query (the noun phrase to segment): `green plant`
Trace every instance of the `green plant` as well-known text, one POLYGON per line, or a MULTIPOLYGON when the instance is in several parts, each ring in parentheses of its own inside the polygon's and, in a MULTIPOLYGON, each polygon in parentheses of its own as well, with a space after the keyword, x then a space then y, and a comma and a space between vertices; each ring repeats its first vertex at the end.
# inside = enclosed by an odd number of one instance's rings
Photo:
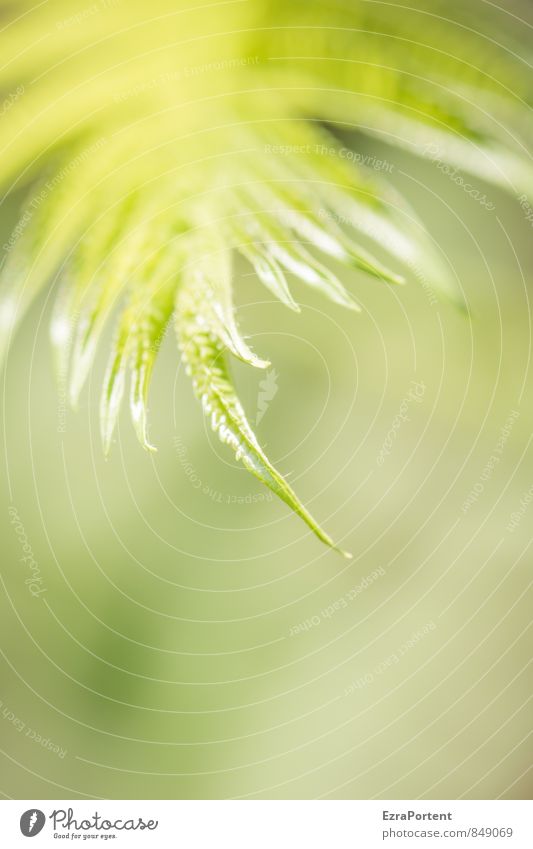
POLYGON ((104 450, 109 451, 129 372, 131 417, 141 443, 150 450, 146 409, 150 380, 161 337, 172 320, 194 389, 213 427, 244 465, 293 509, 325 544, 333 545, 262 451, 233 388, 227 360, 228 352, 259 369, 269 364, 249 349, 237 326, 232 299, 232 258, 241 252, 269 291, 295 312, 299 307, 289 286, 288 274, 354 312, 360 307, 334 274, 336 261, 394 285, 411 276, 461 304, 449 271, 412 208, 379 176, 340 156, 339 131, 356 128, 383 137, 424 157, 430 149, 438 159, 511 191, 529 191, 533 184, 527 141, 531 123, 528 96, 517 53, 474 31, 466 11, 453 4, 458 22, 448 21, 449 5, 412 8, 365 2, 282 2, 222 3, 188 8, 170 0, 101 2, 92 7, 62 2, 26 8, 6 25, 1 83, 6 92, 20 92, 4 102, 0 178, 10 193, 29 183, 22 214, 4 248, 0 301, 1 346, 5 349, 25 311, 47 282, 57 287, 50 336, 58 374, 69 373, 70 401, 76 405, 107 323, 121 304, 102 393, 101 425, 104 450), (370 242, 388 259, 376 258, 367 247, 370 242))

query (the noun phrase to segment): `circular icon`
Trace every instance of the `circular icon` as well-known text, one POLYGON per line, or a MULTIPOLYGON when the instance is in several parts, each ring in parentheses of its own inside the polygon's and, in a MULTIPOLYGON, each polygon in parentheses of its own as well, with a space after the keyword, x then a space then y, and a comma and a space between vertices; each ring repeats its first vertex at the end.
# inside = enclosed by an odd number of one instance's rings
POLYGON ((45 824, 46 818, 44 813, 37 809, 30 809, 23 813, 20 819, 20 829, 23 835, 27 837, 32 837, 40 833, 45 824))

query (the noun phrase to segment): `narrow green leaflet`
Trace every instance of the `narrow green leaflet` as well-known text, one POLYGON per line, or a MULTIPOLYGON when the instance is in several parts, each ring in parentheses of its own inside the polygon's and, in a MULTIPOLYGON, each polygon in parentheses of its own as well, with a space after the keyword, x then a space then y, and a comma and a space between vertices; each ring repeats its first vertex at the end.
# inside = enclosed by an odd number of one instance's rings
POLYGON ((260 281, 283 303, 295 312, 300 312, 300 308, 292 296, 283 270, 274 258, 259 244, 255 243, 251 237, 239 228, 232 228, 234 241, 238 250, 252 265, 260 281))
MULTIPOLYGON (((191 378, 195 394, 201 402, 205 415, 210 417, 211 425, 222 442, 230 446, 238 460, 263 483, 267 486, 297 514, 302 518, 317 537, 325 544, 340 552, 331 539, 319 526, 278 471, 272 465, 262 450, 247 420, 230 378, 223 345, 217 337, 206 328, 196 290, 190 281, 179 290, 176 311, 176 325, 178 342, 187 371, 191 378)), ((341 552, 345 557, 351 557, 347 552, 341 552)))
MULTIPOLYGON (((345 232, 320 204, 320 198, 313 183, 322 178, 324 153, 313 158, 304 152, 309 149, 330 151, 338 149, 338 142, 329 136, 329 145, 326 149, 324 135, 319 128, 307 126, 304 131, 307 139, 307 143, 293 145, 298 152, 295 158, 295 167, 287 167, 273 154, 265 155, 265 138, 275 138, 278 132, 278 126, 274 132, 263 129, 255 133, 247 132, 242 135, 252 145, 252 153, 246 157, 251 178, 246 187, 249 201, 262 211, 271 213, 279 224, 290 227, 295 234, 310 244, 317 250, 342 263, 359 269, 372 276, 393 284, 405 283, 404 277, 381 262, 345 232), (304 161, 309 165, 305 180, 301 177, 299 162, 302 158, 302 148, 304 161)), ((297 122, 281 122, 281 134, 301 134, 297 122)), ((350 168, 350 186, 357 186, 360 181, 366 189, 367 183, 355 169, 350 168)), ((277 149, 273 142, 269 147, 277 149)))
POLYGON ((132 345, 132 337, 137 331, 133 309, 129 307, 123 311, 116 330, 105 375, 100 403, 100 428, 104 453, 109 453, 125 390, 128 361, 132 345))
POLYGON ((249 214, 243 225, 251 237, 262 245, 268 254, 278 263, 305 283, 319 291, 333 302, 356 311, 360 310, 359 305, 355 302, 335 275, 331 271, 312 256, 299 242, 290 230, 277 223, 274 217, 267 212, 262 211, 249 214))
MULTIPOLYGON (((98 206, 98 216, 89 225, 78 241, 62 272, 60 291, 56 300, 50 326, 50 336, 57 374, 66 375, 73 342, 79 318, 86 299, 92 295, 99 274, 123 236, 138 199, 137 193, 133 192, 116 202, 109 208, 104 207, 104 211, 98 206)), ((103 207, 106 195, 99 194, 100 201, 103 207)))
POLYGON ((120 317, 105 377, 100 408, 100 415, 102 438, 105 454, 109 452, 113 435, 124 394, 128 367, 131 371, 130 412, 138 439, 147 450, 156 450, 147 437, 147 402, 151 376, 164 334, 174 308, 175 286, 174 275, 169 275, 165 281, 159 274, 146 288, 142 287, 136 289, 120 317))
MULTIPOLYGON (((253 366, 264 369, 270 362, 261 359, 249 348, 239 331, 236 322, 232 296, 232 250, 220 229, 212 224, 199 224, 189 238, 189 261, 184 270, 184 276, 196 293, 197 301, 203 318, 210 330, 236 357, 253 366)), ((199 215, 200 220, 205 220, 204 216, 199 215)))

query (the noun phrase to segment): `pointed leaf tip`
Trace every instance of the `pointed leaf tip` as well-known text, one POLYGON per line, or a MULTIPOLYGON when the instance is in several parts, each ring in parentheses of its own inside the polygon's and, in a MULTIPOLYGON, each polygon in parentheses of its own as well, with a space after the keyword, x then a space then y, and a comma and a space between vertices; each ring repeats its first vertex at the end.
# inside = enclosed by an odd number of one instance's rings
POLYGON ((194 279, 188 278, 179 290, 176 308, 176 326, 179 344, 187 371, 192 380, 195 394, 202 404, 205 414, 210 416, 213 429, 222 441, 231 447, 237 459, 264 484, 268 487, 300 517, 320 540, 328 546, 338 551, 331 538, 324 532, 298 498, 283 476, 274 468, 263 451, 246 417, 231 381, 224 353, 223 343, 204 323, 199 325, 196 311, 197 305, 197 293, 194 279))

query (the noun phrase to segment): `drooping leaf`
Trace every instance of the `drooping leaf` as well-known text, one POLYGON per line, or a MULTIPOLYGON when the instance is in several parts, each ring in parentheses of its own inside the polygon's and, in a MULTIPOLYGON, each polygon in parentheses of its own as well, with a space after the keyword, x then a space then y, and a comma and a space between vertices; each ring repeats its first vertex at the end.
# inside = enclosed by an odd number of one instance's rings
POLYGON ((198 304, 201 309, 202 319, 211 332, 237 357, 250 365, 260 368, 268 367, 269 362, 261 359, 249 348, 237 327, 232 297, 232 260, 231 245, 227 244, 222 233, 212 224, 200 225, 189 238, 189 252, 192 260, 184 270, 184 275, 190 288, 195 290, 198 304))
POLYGON ((276 260, 268 252, 264 247, 254 241, 244 228, 237 226, 232 221, 231 229, 234 242, 238 250, 252 265, 260 281, 283 303, 295 312, 299 312, 300 308, 292 296, 284 272, 276 260))
MULTIPOLYGON (((247 420, 230 378, 224 349, 219 339, 207 328, 202 316, 202 303, 198 301, 198 293, 191 281, 180 289, 177 300, 176 323, 178 342, 187 371, 192 381, 193 389, 220 440, 231 448, 239 461, 303 519, 316 536, 327 545, 338 550, 331 539, 319 526, 278 471, 272 465, 262 450, 247 420)), ((340 552, 349 557, 347 552, 340 552)))
POLYGON ((173 312, 175 291, 174 271, 163 280, 159 274, 155 280, 150 280, 145 288, 136 289, 120 317, 104 381, 100 411, 102 438, 105 453, 109 452, 114 431, 125 389, 128 367, 131 371, 130 410, 133 423, 140 443, 148 450, 156 450, 149 441, 147 433, 147 401, 152 372, 166 328, 173 312))

